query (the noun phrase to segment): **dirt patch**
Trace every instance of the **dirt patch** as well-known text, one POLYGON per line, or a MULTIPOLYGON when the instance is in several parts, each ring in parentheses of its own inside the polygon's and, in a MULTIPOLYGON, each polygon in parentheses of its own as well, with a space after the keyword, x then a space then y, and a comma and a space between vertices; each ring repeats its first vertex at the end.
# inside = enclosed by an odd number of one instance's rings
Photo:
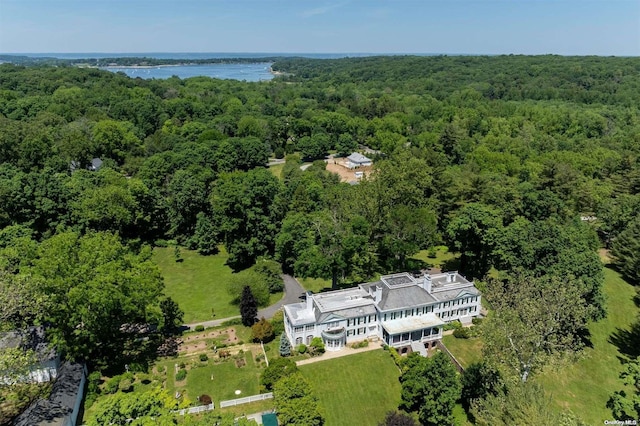
POLYGON ((245 366, 246 364, 246 362, 244 358, 240 358, 235 360, 236 367, 240 368, 245 366))
POLYGON ((344 159, 332 159, 327 161, 327 165, 326 167, 327 171, 337 174, 340 176, 342 182, 356 182, 360 180, 360 179, 356 177, 356 172, 363 172, 364 176, 369 176, 372 171, 373 167, 371 166, 365 167, 361 167, 354 169, 350 169, 346 167, 344 159))
POLYGON ((179 343, 178 352, 186 355, 198 353, 208 350, 210 345, 207 343, 207 339, 216 339, 227 345, 236 344, 238 341, 235 328, 230 328, 221 330, 209 332, 209 331, 187 336, 184 337, 179 343))

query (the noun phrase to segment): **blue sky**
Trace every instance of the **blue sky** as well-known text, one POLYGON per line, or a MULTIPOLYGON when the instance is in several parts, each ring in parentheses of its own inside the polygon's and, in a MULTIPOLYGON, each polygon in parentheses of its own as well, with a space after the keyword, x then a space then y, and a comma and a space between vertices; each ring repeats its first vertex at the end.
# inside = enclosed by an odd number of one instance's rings
POLYGON ((339 1, 282 0, 0 0, 0 53, 81 52, 255 52, 356 53, 543 54, 548 53, 568 55, 640 55, 640 0, 349 0, 339 1))

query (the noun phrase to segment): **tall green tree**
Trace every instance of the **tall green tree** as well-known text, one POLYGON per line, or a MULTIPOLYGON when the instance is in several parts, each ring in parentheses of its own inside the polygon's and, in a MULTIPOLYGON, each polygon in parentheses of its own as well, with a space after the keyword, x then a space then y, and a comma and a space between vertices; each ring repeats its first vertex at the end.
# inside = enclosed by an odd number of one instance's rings
POLYGON ((254 325, 257 319, 257 303, 253 295, 249 286, 244 286, 240 301, 240 312, 242 320, 242 325, 249 327, 254 325))
POLYGON ((151 260, 151 249, 146 247, 136 253, 123 245, 119 237, 110 233, 92 233, 82 236, 73 232, 63 232, 41 243, 33 266, 21 271, 36 277, 42 284, 42 290, 50 300, 50 304, 44 316, 45 321, 51 325, 52 342, 73 359, 84 360, 97 364, 105 363, 113 364, 115 358, 124 363, 141 354, 143 342, 136 335, 125 332, 128 324, 158 323, 158 299, 163 289, 162 278, 157 267, 151 260))
POLYGON ((612 243, 611 254, 614 256, 616 265, 620 268, 621 273, 630 281, 634 283, 640 283, 640 215, 624 229, 612 243))
POLYGON ((423 425, 454 424, 453 411, 456 401, 460 398, 461 388, 460 379, 455 368, 447 356, 443 352, 438 352, 434 356, 427 358, 412 354, 403 368, 403 372, 400 378, 402 389, 401 395, 402 401, 400 406, 408 411, 418 411, 420 421, 423 425))
POLYGON ((214 185, 211 203, 214 215, 214 220, 220 232, 229 256, 229 264, 235 269, 242 269, 252 265, 259 256, 272 254, 275 246, 275 236, 279 227, 283 212, 279 208, 278 200, 281 190, 281 185, 277 178, 266 169, 256 169, 245 172, 236 172, 222 175, 214 185))
POLYGON ((309 383, 300 373, 286 376, 279 380, 274 386, 274 400, 278 415, 279 422, 285 426, 323 426, 324 420, 317 399, 312 392, 309 383))
POLYGON ((451 248, 461 253, 460 264, 460 269, 470 278, 482 277, 488 272, 491 265, 491 256, 494 246, 496 232, 502 227, 502 221, 499 212, 489 206, 473 203, 465 206, 456 213, 447 226, 447 234, 451 248))
POLYGON ((588 316, 587 308, 581 303, 575 303, 583 297, 580 285, 571 277, 560 278, 553 276, 535 277, 529 274, 522 274, 502 279, 489 279, 484 296, 493 309, 492 315, 482 325, 484 342, 483 353, 489 364, 498 367, 503 367, 508 374, 517 376, 521 382, 525 382, 545 365, 575 355, 584 345, 583 336, 586 328, 588 316))
POLYGON ((159 306, 162 313, 163 320, 162 325, 162 329, 166 334, 170 334, 174 332, 177 328, 181 326, 183 321, 184 313, 177 303, 171 297, 166 297, 160 301, 159 306))

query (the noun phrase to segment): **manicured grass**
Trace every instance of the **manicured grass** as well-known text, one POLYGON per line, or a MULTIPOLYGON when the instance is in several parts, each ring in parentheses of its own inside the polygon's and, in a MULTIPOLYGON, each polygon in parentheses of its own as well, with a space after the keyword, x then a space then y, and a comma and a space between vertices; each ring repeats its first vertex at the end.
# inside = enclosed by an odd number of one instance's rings
POLYGON ((443 342, 449 350, 462 365, 465 368, 472 364, 481 360, 482 342, 481 338, 475 338, 463 339, 457 338, 452 335, 443 336, 443 342))
POLYGON ((455 260, 459 255, 456 253, 449 252, 447 246, 437 246, 436 248, 435 257, 428 257, 429 250, 422 250, 412 257, 412 258, 426 263, 429 267, 442 268, 446 265, 454 267, 450 269, 455 269, 455 260))
POLYGON ((604 420, 612 418, 610 410, 606 408, 606 403, 612 393, 623 388, 619 375, 622 370, 621 355, 617 347, 608 341, 611 335, 619 329, 627 330, 637 317, 638 310, 633 301, 635 288, 623 280, 618 273, 610 269, 605 269, 605 284, 604 289, 607 299, 607 318, 589 325, 593 347, 585 350, 584 358, 573 364, 560 369, 550 369, 537 378, 551 394, 560 406, 569 408, 589 424, 603 424, 604 420))
POLYGON ((269 171, 274 174, 274 175, 280 179, 282 179, 282 172, 285 164, 283 163, 281 164, 279 164, 273 165, 269 167, 269 171))
POLYGON ((311 291, 314 293, 320 293, 321 291, 331 289, 331 281, 326 279, 318 278, 297 278, 298 280, 305 290, 311 291))
POLYGON ((161 248, 154 248, 153 260, 158 264, 164 278, 165 286, 165 294, 177 302, 185 313, 184 318, 185 323, 190 323, 234 316, 239 314, 238 308, 230 303, 232 299, 227 290, 227 286, 232 274, 231 269, 225 265, 228 255, 222 246, 218 254, 209 256, 203 256, 194 251, 181 249, 183 262, 175 262, 173 247, 161 248), (214 309, 215 317, 211 316, 214 309))
MULTIPOLYGON (((175 262, 174 247, 162 248, 158 247, 154 249, 153 259, 159 267, 164 278, 165 288, 164 293, 174 299, 185 313, 184 318, 184 323, 192 323, 225 318, 239 315, 239 308, 231 303, 232 298, 227 291, 229 281, 233 275, 232 271, 225 263, 229 257, 221 245, 219 254, 208 256, 203 256, 194 251, 181 249, 183 262, 175 262)), ((270 304, 275 303, 282 298, 282 293, 270 294, 270 304)))
MULTIPOLYGON (((611 335, 620 329, 627 330, 637 317, 638 310, 633 301, 635 288, 623 280, 618 273, 610 269, 605 269, 605 279, 604 290, 607 300, 607 318, 589 325, 593 347, 585 349, 581 359, 573 364, 551 367, 534 378, 543 385, 560 407, 570 409, 588 424, 603 424, 604 420, 613 418, 610 410, 606 408, 606 403, 612 392, 624 388, 619 376, 622 369, 621 361, 624 357, 615 345, 609 342, 611 335)), ((452 336, 446 336, 445 343, 449 349, 464 366, 480 358, 481 346, 480 339, 456 339, 452 336)))
POLYGON ((312 384, 314 394, 318 397, 325 414, 326 424, 332 426, 349 425, 377 425, 384 417, 388 411, 397 409, 400 399, 399 371, 388 353, 381 350, 376 350, 305 365, 300 367, 301 372, 312 384))

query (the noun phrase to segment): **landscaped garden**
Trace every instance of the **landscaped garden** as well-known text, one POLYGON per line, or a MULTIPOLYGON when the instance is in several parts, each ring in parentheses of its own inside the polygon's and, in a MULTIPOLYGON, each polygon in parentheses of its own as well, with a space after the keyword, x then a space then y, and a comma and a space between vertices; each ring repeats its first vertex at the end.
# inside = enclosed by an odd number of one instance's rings
POLYGON ((377 425, 384 417, 386 412, 397 409, 400 399, 399 371, 388 352, 380 350, 375 350, 301 366, 300 371, 312 384, 314 394, 319 398, 327 425, 377 425))
MULTIPOLYGON (((202 403, 202 395, 210 397, 218 411, 221 401, 260 394, 259 378, 266 365, 260 345, 249 342, 250 329, 240 326, 216 327, 197 333, 187 333, 181 337, 177 357, 162 358, 151 367, 148 373, 126 373, 114 378, 102 377, 100 395, 107 395, 117 391, 141 393, 156 387, 162 387, 177 398, 192 405, 202 403)), ((273 405, 272 401, 268 400, 250 405, 257 411, 271 409, 273 405)), ((237 407, 228 411, 241 414, 252 411, 237 407)), ((92 410, 90 406, 85 417, 92 415, 92 410)))

